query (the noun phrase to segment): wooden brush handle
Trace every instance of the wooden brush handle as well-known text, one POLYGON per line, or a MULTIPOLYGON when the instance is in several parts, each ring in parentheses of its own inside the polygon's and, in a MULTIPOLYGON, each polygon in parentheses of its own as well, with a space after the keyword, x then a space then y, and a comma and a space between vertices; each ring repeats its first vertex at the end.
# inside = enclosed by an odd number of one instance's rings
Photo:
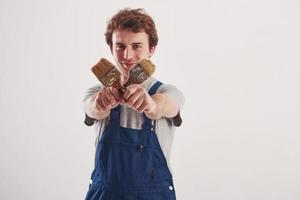
POLYGON ((85 118, 84 123, 88 126, 92 126, 94 124, 95 120, 96 119, 89 117, 85 112, 85 118))

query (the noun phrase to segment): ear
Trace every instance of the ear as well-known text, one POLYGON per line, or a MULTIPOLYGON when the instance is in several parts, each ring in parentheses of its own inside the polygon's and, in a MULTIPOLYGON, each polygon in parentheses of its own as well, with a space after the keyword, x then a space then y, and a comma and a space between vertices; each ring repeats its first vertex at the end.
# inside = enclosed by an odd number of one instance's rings
POLYGON ((153 46, 152 48, 151 46, 150 53, 149 59, 154 53, 156 48, 156 47, 157 46, 153 46))

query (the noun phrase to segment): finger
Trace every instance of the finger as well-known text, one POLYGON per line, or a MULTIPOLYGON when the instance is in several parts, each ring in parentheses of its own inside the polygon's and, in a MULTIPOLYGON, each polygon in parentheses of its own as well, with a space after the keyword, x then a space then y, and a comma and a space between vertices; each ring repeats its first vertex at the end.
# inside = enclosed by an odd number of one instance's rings
POLYGON ((117 101, 119 101, 121 97, 120 93, 116 88, 112 87, 109 88, 111 93, 117 101))
POLYGON ((141 112, 139 109, 143 103, 145 101, 143 100, 145 99, 141 98, 139 99, 134 103, 132 107, 139 112, 141 112))
POLYGON ((101 109, 103 111, 107 110, 107 107, 105 106, 104 105, 101 100, 98 105, 101 109))
POLYGON ((106 95, 102 95, 101 97, 101 101, 103 105, 107 108, 111 106, 110 102, 106 97, 106 95))
POLYGON ((130 105, 133 106, 138 99, 143 98, 142 95, 142 93, 137 91, 138 92, 133 93, 126 102, 130 105))
POLYGON ((98 92, 95 98, 96 104, 98 105, 101 101, 101 96, 103 95, 102 92, 98 92))
POLYGON ((136 110, 141 113, 142 112, 143 112, 148 109, 150 108, 150 104, 149 104, 145 101, 139 106, 140 107, 136 110))
POLYGON ((102 96, 100 95, 104 95, 100 93, 102 92, 99 92, 96 97, 95 101, 96 107, 98 110, 106 110, 106 107, 103 105, 102 100, 102 96))
POLYGON ((125 104, 125 102, 124 98, 121 97, 120 100, 120 104, 123 105, 125 104))
POLYGON ((106 99, 108 100, 111 105, 115 105, 117 102, 115 101, 117 101, 114 96, 110 90, 111 89, 108 89, 105 94, 106 99))
POLYGON ((124 97, 125 100, 128 100, 131 95, 138 89, 137 85, 132 85, 128 86, 125 92, 123 97, 124 97))
POLYGON ((100 99, 101 91, 97 92, 96 97, 95 95, 94 101, 98 101, 100 99))

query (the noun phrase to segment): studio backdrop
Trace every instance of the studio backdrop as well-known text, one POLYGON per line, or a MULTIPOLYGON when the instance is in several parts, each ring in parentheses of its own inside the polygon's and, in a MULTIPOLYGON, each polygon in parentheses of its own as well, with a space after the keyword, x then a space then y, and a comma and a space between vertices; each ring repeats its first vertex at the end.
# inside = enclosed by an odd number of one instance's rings
POLYGON ((206 1, 159 1, 133 0, 111 1, 27 0, 0 0, 0 167, 0 199, 11 200, 19 199, 28 200, 83 200, 87 191, 91 170, 93 169, 96 133, 94 127, 84 126, 83 98, 87 89, 99 82, 89 69, 102 57, 114 61, 109 48, 105 43, 104 34, 107 20, 121 8, 143 8, 153 17, 158 29, 159 40, 156 52, 152 59, 156 66, 155 77, 165 83, 174 84, 184 93, 186 100, 182 113, 183 125, 177 129, 171 157, 171 163, 178 200, 267 200, 300 200, 300 105, 299 80, 300 70, 300 2, 295 0, 264 0, 242 1, 237 0, 225 1, 220 0, 206 1))

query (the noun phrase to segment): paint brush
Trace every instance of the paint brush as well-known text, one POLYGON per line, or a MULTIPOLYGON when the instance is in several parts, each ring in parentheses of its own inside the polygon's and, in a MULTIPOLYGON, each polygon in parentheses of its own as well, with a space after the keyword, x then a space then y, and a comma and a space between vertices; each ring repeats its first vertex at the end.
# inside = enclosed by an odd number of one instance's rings
MULTIPOLYGON (((121 73, 119 72, 115 66, 106 59, 105 58, 101 58, 99 62, 95 65, 91 69, 94 74, 98 79, 105 87, 109 87, 112 86, 119 89, 122 88, 120 81, 121 77, 121 73)), ((85 115, 85 119, 84 123, 89 126, 93 125, 95 120, 96 119, 89 117, 86 113, 85 115)))
POLYGON ((121 73, 119 72, 115 66, 106 59, 105 58, 101 58, 99 62, 95 65, 91 69, 94 74, 97 78, 105 87, 108 87, 112 86, 119 89, 120 88, 122 87, 120 81, 121 77, 121 73))
POLYGON ((146 80, 153 74, 155 70, 155 66, 150 60, 146 59, 143 59, 139 62, 130 70, 128 79, 120 89, 123 94, 125 93, 127 87, 132 84, 140 84, 144 82, 146 80))
POLYGON ((128 86, 132 84, 141 84, 153 74, 155 70, 155 66, 150 60, 146 59, 143 59, 135 65, 130 71, 129 74, 129 78, 125 84, 122 86, 126 88, 128 86))
MULTIPOLYGON (((151 61, 147 59, 143 59, 139 62, 130 70, 129 74, 129 78, 126 83, 122 86, 120 82, 121 76, 121 74, 114 65, 104 58, 101 58, 101 59, 96 65, 92 67, 92 71, 99 81, 106 87, 108 87, 112 86, 119 90, 122 95, 125 93, 127 87, 132 84, 140 84, 144 82, 146 80, 153 74, 155 70, 155 66, 151 61)), ((94 119, 86 115, 86 118, 85 123, 90 126, 94 124, 94 119)))
MULTIPOLYGON (((125 83, 121 89, 123 93, 125 92, 126 88, 127 87, 132 84, 140 84, 144 82, 146 80, 154 73, 155 69, 155 65, 148 59, 143 59, 134 66, 130 71, 129 78, 126 83, 125 83)), ((178 114, 174 117, 173 118, 174 125, 178 127, 182 124, 182 119, 179 111, 178 114)))
POLYGON ((112 86, 120 90, 124 93, 127 87, 132 84, 141 84, 153 74, 155 70, 155 66, 151 61, 147 59, 143 59, 139 62, 131 69, 129 73, 129 77, 126 83, 122 86, 120 83, 121 74, 114 65, 104 58, 101 58, 101 59, 96 65, 92 67, 92 71, 94 74, 98 79, 104 86, 108 87, 112 86))

